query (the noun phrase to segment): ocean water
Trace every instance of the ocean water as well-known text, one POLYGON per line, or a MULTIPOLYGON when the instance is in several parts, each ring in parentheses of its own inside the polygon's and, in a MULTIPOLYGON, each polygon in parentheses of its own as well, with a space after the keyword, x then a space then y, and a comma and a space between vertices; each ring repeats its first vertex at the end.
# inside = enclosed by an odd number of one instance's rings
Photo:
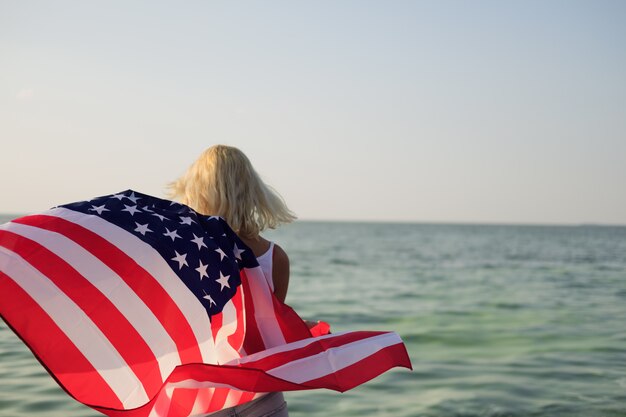
MULTIPOLYGON (((291 417, 318 416, 531 417, 603 417, 626 416, 626 227, 590 226, 535 226, 298 222, 267 234, 284 248, 291 258, 291 280, 287 302, 305 318, 329 321, 334 330, 394 330, 404 338, 415 370, 396 368, 362 386, 343 394, 327 391, 285 393, 291 417)), ((2 323, 0 327, 0 416, 88 417, 100 415, 70 399, 54 382, 17 337, 2 323)))

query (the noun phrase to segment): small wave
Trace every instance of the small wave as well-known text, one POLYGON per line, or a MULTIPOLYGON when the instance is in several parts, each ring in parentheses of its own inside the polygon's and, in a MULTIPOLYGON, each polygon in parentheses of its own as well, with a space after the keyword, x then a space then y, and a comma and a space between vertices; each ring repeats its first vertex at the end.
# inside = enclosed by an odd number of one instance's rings
POLYGON ((332 258, 330 261, 331 264, 336 265, 354 266, 358 266, 359 264, 355 261, 346 259, 338 258, 332 258))

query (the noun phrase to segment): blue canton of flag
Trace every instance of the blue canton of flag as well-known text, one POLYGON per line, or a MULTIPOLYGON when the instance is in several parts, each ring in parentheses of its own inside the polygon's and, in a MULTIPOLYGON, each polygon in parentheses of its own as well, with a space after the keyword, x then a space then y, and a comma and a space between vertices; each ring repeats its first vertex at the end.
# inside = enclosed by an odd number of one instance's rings
POLYGON ((243 268, 250 268, 258 265, 253 253, 236 235, 223 218, 216 216, 205 216, 182 204, 157 198, 130 190, 76 203, 59 206, 90 215, 98 216, 134 235, 154 248, 167 262, 180 279, 193 293, 206 309, 210 316, 221 312, 225 305, 234 295, 241 282, 239 272, 243 268))

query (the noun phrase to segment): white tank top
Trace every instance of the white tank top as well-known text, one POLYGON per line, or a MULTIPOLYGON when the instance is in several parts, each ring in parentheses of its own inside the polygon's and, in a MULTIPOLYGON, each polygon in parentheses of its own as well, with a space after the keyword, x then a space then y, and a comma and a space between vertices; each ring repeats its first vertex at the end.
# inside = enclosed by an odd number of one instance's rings
POLYGON ((270 247, 266 252, 256 258, 272 292, 274 291, 274 288, 272 272, 273 253, 274 247, 274 242, 270 242, 270 247))

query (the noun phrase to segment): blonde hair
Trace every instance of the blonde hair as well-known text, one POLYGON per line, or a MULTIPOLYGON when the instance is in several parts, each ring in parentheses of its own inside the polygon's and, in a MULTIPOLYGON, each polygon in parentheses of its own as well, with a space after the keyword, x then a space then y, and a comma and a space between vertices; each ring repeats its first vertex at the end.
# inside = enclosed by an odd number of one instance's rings
POLYGON ((275 228, 282 224, 291 222, 297 218, 288 208, 279 194, 271 187, 263 182, 244 153, 237 148, 224 145, 214 145, 203 152, 182 177, 169 184, 169 196, 205 215, 217 215, 223 217, 234 231, 242 237, 256 238, 260 232, 268 228, 275 228))

